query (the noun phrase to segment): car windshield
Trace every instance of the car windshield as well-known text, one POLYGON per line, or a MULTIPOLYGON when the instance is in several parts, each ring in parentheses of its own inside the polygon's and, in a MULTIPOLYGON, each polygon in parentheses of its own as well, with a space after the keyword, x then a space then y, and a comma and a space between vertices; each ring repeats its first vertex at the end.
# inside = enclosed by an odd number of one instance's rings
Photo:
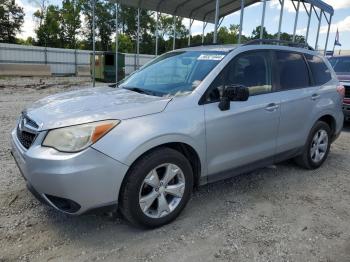
POLYGON ((163 55, 147 64, 138 71, 128 77, 121 83, 120 87, 142 93, 158 96, 164 96, 186 94, 192 92, 218 63, 224 58, 227 53, 225 52, 211 51, 175 51, 163 55))
POLYGON ((340 73, 350 73, 350 57, 333 57, 329 59, 329 61, 331 64, 335 72, 340 73))

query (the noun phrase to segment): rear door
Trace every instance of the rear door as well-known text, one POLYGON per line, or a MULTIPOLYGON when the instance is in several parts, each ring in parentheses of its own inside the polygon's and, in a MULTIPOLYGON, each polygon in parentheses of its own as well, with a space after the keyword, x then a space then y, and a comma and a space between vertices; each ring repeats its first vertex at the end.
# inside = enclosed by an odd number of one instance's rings
POLYGON ((285 51, 274 51, 278 82, 277 83, 281 100, 281 117, 278 134, 277 147, 277 152, 282 158, 286 154, 293 154, 305 144, 309 130, 313 115, 314 108, 317 102, 320 98, 320 94, 319 92, 320 86, 314 85, 311 76, 309 67, 304 54, 295 52, 285 51))

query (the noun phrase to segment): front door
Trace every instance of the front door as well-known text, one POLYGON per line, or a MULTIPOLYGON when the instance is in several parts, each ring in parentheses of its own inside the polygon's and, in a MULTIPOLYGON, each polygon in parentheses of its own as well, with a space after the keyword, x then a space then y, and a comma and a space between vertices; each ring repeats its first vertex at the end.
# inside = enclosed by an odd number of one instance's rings
POLYGON ((279 100, 279 96, 273 90, 271 68, 271 56, 269 51, 253 51, 243 53, 234 58, 223 70, 213 82, 205 94, 204 106, 205 110, 207 150, 207 163, 209 179, 211 175, 260 162, 265 161, 265 164, 272 163, 276 148, 277 136, 280 115, 279 100), (249 88, 250 96, 248 101, 232 101, 230 105, 230 109, 226 111, 222 111, 218 108, 219 100, 225 86, 231 84, 238 84, 243 85, 249 88))

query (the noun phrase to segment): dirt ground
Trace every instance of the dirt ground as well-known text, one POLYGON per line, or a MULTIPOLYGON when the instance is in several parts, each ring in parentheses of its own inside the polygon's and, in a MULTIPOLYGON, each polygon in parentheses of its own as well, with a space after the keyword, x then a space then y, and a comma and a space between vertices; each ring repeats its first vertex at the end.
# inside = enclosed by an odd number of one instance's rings
POLYGON ((48 85, 43 87, 37 80, 20 79, 14 80, 0 79, 0 261, 196 261, 350 261, 350 125, 345 126, 344 131, 336 142, 332 146, 330 155, 323 167, 315 171, 305 171, 290 161, 203 187, 196 191, 187 207, 176 221, 159 229, 145 231, 130 226, 121 218, 98 212, 77 217, 67 216, 41 204, 29 193, 15 163, 10 154, 10 131, 14 127, 16 118, 27 104, 47 95, 72 89, 72 83, 84 84, 86 80, 61 79, 43 81, 48 85))

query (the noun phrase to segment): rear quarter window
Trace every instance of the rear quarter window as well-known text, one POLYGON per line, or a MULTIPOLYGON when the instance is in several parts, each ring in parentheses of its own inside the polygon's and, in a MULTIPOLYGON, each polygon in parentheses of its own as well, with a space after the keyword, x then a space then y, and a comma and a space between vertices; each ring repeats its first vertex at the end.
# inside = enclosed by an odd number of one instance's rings
POLYGON ((307 54, 305 54, 306 59, 309 65, 312 75, 313 75, 314 85, 322 85, 326 83, 332 79, 331 73, 329 69, 322 58, 315 56, 307 54))

